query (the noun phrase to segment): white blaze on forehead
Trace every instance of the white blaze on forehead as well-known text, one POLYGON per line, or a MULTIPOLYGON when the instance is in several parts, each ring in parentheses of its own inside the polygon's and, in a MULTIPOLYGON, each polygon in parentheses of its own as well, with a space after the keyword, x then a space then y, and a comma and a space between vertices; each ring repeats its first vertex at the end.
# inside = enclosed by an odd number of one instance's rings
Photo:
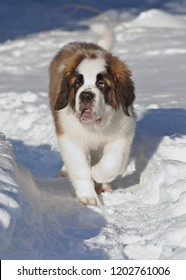
POLYGON ((78 65, 77 70, 79 73, 83 75, 84 79, 84 84, 90 85, 95 84, 97 75, 98 74, 104 71, 105 71, 105 62, 104 58, 98 58, 90 59, 86 58, 78 65))

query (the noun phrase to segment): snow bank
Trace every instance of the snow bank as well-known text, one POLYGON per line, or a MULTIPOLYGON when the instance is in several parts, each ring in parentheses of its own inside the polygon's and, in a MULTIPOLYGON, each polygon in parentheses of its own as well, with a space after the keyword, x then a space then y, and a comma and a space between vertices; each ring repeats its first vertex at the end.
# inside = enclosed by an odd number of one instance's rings
POLYGON ((20 196, 20 190, 19 186, 16 182, 16 172, 17 166, 14 158, 11 144, 7 141, 4 135, 0 132, 0 250, 7 246, 10 241, 11 241, 12 235, 15 229, 17 219, 20 215, 21 211, 20 212, 21 207, 20 196))
MULTIPOLYGON (((109 220, 114 226, 107 226, 97 238, 97 246, 104 247, 108 250, 111 258, 128 259, 180 259, 185 258, 186 252, 186 208, 185 210, 186 197, 186 137, 181 138, 165 136, 161 142, 160 138, 153 140, 160 143, 158 148, 142 172, 138 183, 134 184, 135 178, 134 174, 129 179, 124 178, 116 181, 117 189, 111 194, 104 194, 103 198, 105 205, 103 212, 106 217, 110 216, 109 220), (112 243, 108 244, 108 240, 112 240, 112 243), (123 186, 129 184, 127 189, 123 186)), ((143 160, 145 153, 138 155, 139 164, 143 166, 143 160)), ((146 141, 150 140, 146 138, 141 143, 140 147, 143 149, 146 141)), ((87 241, 89 244, 95 242, 95 239, 87 241)), ((151 151, 153 148, 153 144, 151 139, 151 151)))
POLYGON ((74 197, 74 193, 70 184, 67 179, 60 178, 40 180, 36 180, 30 172, 24 168, 16 165, 11 144, 6 140, 4 135, 0 133, 0 150, 1 154, 0 161, 0 259, 79 259, 83 258, 88 259, 93 259, 106 258, 101 250, 90 250, 83 241, 99 234, 101 230, 107 223, 104 217, 97 212, 86 208, 77 201, 74 197))
POLYGON ((184 28, 186 27, 186 23, 180 18, 163 11, 155 9, 150 10, 146 11, 140 13, 138 17, 133 20, 132 21, 125 24, 126 27, 144 27, 149 28, 147 27, 160 28, 184 28))
POLYGON ((136 221, 135 227, 131 237, 128 233, 127 239, 128 243, 124 251, 127 256, 131 259, 165 259, 169 258, 176 259, 181 259, 184 251, 186 254, 186 207, 185 209, 186 201, 186 137, 180 138, 176 138, 164 137, 156 153, 151 160, 142 174, 140 180, 139 188, 134 190, 128 201, 135 203, 136 221), (143 238, 140 237, 140 233, 143 229, 143 238))

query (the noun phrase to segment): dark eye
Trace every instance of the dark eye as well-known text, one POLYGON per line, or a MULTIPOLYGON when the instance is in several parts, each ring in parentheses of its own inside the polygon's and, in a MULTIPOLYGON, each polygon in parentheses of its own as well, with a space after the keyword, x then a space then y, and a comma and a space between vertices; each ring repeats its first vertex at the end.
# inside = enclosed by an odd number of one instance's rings
POLYGON ((105 89, 106 85, 105 81, 103 80, 99 80, 97 83, 97 87, 101 90, 105 89))
POLYGON ((78 80, 76 80, 74 84, 75 89, 77 90, 82 86, 82 82, 78 80))

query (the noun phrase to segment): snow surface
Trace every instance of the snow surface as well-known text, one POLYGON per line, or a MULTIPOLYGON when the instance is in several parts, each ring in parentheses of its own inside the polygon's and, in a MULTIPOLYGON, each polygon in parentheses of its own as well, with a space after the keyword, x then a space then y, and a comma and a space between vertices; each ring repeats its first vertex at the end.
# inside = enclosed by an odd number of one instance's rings
POLYGON ((186 109, 185 88, 186 56, 185 15, 169 14, 164 11, 151 9, 140 13, 136 18, 128 12, 128 22, 126 22, 126 11, 110 10, 90 19, 83 20, 81 24, 103 21, 112 24, 116 38, 113 51, 131 67, 136 85, 136 97, 135 107, 138 117, 137 129, 131 156, 131 162, 124 177, 116 179, 112 184, 113 192, 102 194, 103 207, 89 207, 81 205, 76 199, 70 183, 67 178, 56 177, 62 164, 57 144, 48 102, 48 66, 55 53, 66 43, 72 40, 90 40, 96 42, 97 38, 91 31, 80 29, 69 31, 63 28, 40 32, 28 36, 2 42, 0 46, 0 106, 1 110, 0 127, 0 203, 0 259, 186 259, 186 109))

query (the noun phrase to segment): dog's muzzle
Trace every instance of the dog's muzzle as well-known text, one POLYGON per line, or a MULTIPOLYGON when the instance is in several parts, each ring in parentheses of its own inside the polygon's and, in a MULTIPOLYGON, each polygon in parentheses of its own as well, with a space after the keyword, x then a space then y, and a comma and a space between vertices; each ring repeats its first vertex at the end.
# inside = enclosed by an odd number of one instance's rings
POLYGON ((93 120, 94 118, 93 108, 93 103, 95 95, 95 94, 90 91, 84 91, 80 94, 79 99, 80 97, 80 120, 83 122, 88 122, 93 120))

